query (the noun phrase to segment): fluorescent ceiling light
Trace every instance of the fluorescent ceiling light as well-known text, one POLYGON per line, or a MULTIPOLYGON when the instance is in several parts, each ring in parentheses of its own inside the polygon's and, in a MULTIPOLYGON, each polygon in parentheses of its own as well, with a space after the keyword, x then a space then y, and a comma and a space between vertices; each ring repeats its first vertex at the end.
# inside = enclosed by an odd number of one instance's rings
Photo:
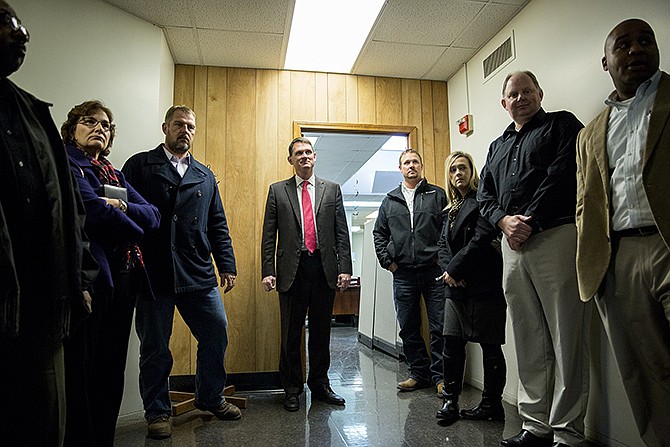
POLYGON ((386 0, 296 0, 293 16, 284 68, 291 70, 300 70, 342 73, 349 73, 383 5, 386 0))

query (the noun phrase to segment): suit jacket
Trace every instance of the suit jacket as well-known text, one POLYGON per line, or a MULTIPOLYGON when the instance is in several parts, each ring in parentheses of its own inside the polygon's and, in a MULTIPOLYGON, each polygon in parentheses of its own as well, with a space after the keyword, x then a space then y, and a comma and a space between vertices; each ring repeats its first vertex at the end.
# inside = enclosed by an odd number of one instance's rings
MULTIPOLYGON (((583 301, 588 301, 598 292, 608 268, 612 251, 611 238, 609 182, 610 178, 607 151, 607 131, 610 108, 608 107, 593 120, 578 136, 577 149, 577 199, 576 220, 578 237, 577 242, 577 272, 580 296, 583 301)), ((656 224, 666 245, 670 248, 670 201, 667 197, 667 177, 670 166, 670 76, 663 71, 658 88, 649 125, 647 140, 643 156, 643 183, 656 224)))
MULTIPOLYGON (((298 200, 295 176, 288 179, 275 183, 270 186, 266 203, 262 240, 262 277, 276 276, 278 292, 287 292, 292 285, 296 275, 303 246, 301 220, 302 211, 298 200)), ((340 186, 335 183, 315 177, 315 208, 317 240, 317 249, 320 253, 326 280, 331 288, 336 289, 338 275, 342 273, 352 274, 352 267, 349 234, 340 186)))
POLYGON ((466 287, 445 287, 447 297, 454 299, 463 298, 463 294, 472 295, 477 295, 489 292, 502 290, 502 257, 493 245, 499 232, 480 214, 478 205, 474 193, 467 196, 457 215, 452 229, 450 227, 448 217, 445 215, 442 233, 438 243, 439 260, 442 271, 447 271, 455 281, 465 280, 466 287))

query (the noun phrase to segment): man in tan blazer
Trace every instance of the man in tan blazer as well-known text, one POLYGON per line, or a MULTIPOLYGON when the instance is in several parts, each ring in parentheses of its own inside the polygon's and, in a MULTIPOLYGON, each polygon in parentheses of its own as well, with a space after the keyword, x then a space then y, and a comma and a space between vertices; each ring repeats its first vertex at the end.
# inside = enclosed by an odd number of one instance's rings
POLYGON ((306 315, 309 311, 309 371, 307 383, 313 398, 334 405, 345 405, 345 400, 331 389, 327 375, 330 363, 330 329, 335 289, 345 290, 349 285, 352 269, 349 232, 340 188, 338 184, 314 176, 315 151, 307 138, 296 138, 290 144, 288 162, 294 167, 296 174, 290 178, 270 185, 266 204, 262 240, 262 272, 264 289, 269 292, 275 288, 279 291, 282 345, 279 370, 285 393, 284 408, 288 411, 300 410, 300 397, 304 388, 301 344, 306 315))
POLYGON ((578 230, 577 267, 581 300, 588 301, 594 296, 616 359, 641 437, 648 446, 667 446, 670 439, 670 305, 670 202, 667 189, 670 166, 670 75, 659 70, 659 51, 652 28, 643 20, 631 19, 618 24, 607 37, 602 62, 604 70, 609 72, 616 89, 606 101, 608 107, 579 134, 577 153, 577 199, 576 222, 578 230))

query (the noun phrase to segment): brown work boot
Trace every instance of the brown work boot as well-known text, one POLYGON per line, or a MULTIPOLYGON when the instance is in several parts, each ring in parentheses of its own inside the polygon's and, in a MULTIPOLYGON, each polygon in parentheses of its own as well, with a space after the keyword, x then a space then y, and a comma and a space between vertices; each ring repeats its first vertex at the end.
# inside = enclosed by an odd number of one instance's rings
POLYGON ((419 389, 426 388, 431 386, 429 382, 415 379, 410 377, 410 378, 397 384, 397 388, 401 391, 414 391, 419 389))
POLYGON ((443 397, 444 382, 442 381, 441 381, 436 384, 436 392, 438 397, 441 398, 443 397))
POLYGON ((148 422, 147 432, 147 436, 152 439, 163 439, 171 437, 171 417, 168 415, 162 415, 148 422))
POLYGON ((234 405, 225 401, 216 408, 207 408, 200 406, 196 403, 195 407, 201 410, 210 412, 219 419, 224 420, 239 420, 241 417, 241 410, 234 405))

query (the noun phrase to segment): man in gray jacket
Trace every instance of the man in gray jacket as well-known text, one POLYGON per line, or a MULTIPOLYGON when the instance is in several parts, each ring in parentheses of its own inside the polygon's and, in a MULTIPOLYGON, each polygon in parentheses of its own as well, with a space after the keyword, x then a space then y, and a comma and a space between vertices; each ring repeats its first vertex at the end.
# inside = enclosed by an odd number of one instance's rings
POLYGON ((442 353, 443 349, 444 282, 439 279, 442 274, 438 261, 438 242, 441 232, 443 219, 442 212, 446 205, 446 194, 443 188, 428 183, 423 177, 423 164, 420 154, 412 149, 406 149, 399 157, 399 169, 403 176, 403 183, 387 194, 382 202, 373 232, 375 248, 380 265, 393 273, 394 300, 404 352, 411 377, 396 386, 402 391, 410 391, 435 385, 438 395, 442 396, 443 378, 442 353), (428 353, 420 331, 421 327, 420 298, 423 294, 429 322, 431 358, 428 353))

